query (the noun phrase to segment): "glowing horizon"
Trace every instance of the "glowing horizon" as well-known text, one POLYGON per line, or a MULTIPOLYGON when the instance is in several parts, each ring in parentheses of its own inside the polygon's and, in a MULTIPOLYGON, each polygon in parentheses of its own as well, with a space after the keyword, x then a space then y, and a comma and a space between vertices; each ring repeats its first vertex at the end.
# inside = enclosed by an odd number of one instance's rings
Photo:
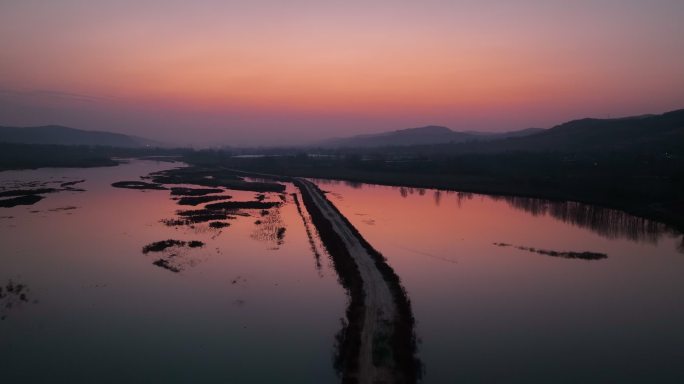
POLYGON ((401 1, 350 2, 294 1, 286 5, 275 1, 227 2, 204 0, 189 4, 179 1, 150 1, 84 2, 73 0, 47 5, 39 1, 7 1, 0 5, 0 104, 1 125, 62 124, 84 129, 108 130, 191 144, 263 144, 286 143, 434 124, 461 130, 502 131, 532 127, 548 127, 573 118, 619 116, 661 112, 684 107, 684 24, 684 3, 676 1, 580 1, 569 4, 558 1, 525 1, 515 4, 481 1, 432 1, 417 3, 401 1))

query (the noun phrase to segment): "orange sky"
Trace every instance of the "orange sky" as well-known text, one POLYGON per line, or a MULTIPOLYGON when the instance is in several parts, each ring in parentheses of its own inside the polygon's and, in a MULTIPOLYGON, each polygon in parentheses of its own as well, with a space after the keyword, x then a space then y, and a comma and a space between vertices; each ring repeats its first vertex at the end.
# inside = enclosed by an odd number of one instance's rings
POLYGON ((447 125, 455 129, 498 131, 538 126, 546 127, 574 118, 589 116, 601 117, 658 112, 684 107, 684 1, 519 1, 514 3, 499 1, 243 1, 66 1, 8 0, 0 3, 0 125, 24 125, 56 123, 87 129, 112 130, 183 143, 268 144, 299 141, 431 124, 447 125))

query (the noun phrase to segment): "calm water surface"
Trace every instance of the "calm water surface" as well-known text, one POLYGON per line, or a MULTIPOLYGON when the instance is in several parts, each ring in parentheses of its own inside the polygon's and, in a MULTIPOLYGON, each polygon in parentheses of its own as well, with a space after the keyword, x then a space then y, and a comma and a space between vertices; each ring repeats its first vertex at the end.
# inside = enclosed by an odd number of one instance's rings
POLYGON ((321 188, 331 192, 328 196, 376 249, 383 253, 402 280, 412 302, 417 324, 420 357, 426 366, 424 383, 531 383, 684 382, 684 256, 681 235, 676 235, 663 226, 615 211, 577 204, 518 198, 501 198, 462 193, 335 182, 317 180, 321 188), (590 251, 608 254, 606 259, 591 261, 553 257, 518 249, 512 246, 558 251, 590 251), (492 243, 508 243, 511 247, 498 247, 492 243))
MULTIPOLYGON (((116 167, 83 169, 48 169, 0 172, 0 186, 7 187, 19 182, 87 180, 75 186, 87 191, 52 193, 35 205, 0 209, 0 283, 17 282, 27 285, 29 302, 3 310, 4 320, 0 322, 0 381, 6 383, 49 382, 112 383, 171 383, 290 382, 313 383, 334 382, 338 379, 332 365, 334 338, 345 310, 345 296, 326 258, 318 268, 306 235, 303 222, 290 198, 278 213, 287 233, 280 245, 254 225, 258 212, 231 221, 231 226, 222 230, 175 228, 162 225, 159 220, 173 218, 178 207, 166 191, 144 191, 112 188, 111 182, 137 179, 152 172, 178 165, 143 160, 116 167), (183 272, 174 273, 151 264, 159 255, 141 253, 143 245, 168 238, 205 241, 206 247, 181 253, 183 272)), ((229 191, 235 200, 252 199, 256 193, 229 191)))
MULTIPOLYGON (((338 381, 332 365, 335 338, 347 300, 312 228, 315 257, 306 228, 291 198, 278 210, 279 225, 287 228, 282 243, 256 223, 259 211, 230 221, 231 226, 222 230, 165 226, 160 220, 173 218, 178 207, 166 191, 143 191, 111 188, 111 182, 129 180, 178 165, 148 161, 136 161, 118 167, 83 169, 52 169, 0 172, 0 187, 33 181, 58 183, 86 179, 73 187, 86 190, 50 194, 35 205, 0 209, 0 284, 15 281, 29 287, 28 300, 0 310, 0 368, 4 382, 262 382, 328 383, 338 381), (168 238, 205 241, 204 248, 179 251, 181 273, 174 273, 151 264, 159 255, 141 253, 143 245, 168 238)), ((681 237, 663 226, 614 211, 584 205, 438 191, 318 181, 336 205, 393 266, 405 285, 413 304, 426 383, 481 382, 684 382, 684 278, 684 248, 681 237), (559 251, 587 251, 605 253, 608 258, 592 261, 554 257, 522 250, 517 247, 559 251)), ((237 200, 252 200, 254 192, 228 191, 237 200)))

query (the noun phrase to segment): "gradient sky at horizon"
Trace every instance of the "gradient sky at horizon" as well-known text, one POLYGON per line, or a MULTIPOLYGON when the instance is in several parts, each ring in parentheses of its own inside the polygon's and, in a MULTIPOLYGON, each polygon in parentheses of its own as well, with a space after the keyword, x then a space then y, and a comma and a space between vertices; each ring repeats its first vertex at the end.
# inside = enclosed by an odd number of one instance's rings
POLYGON ((502 131, 532 127, 548 127, 573 118, 618 116, 663 112, 684 106, 684 0, 505 1, 281 1, 273 0, 235 1, 168 1, 2 0, 0 10, 0 125, 62 124, 78 128, 122 132, 182 144, 274 145, 299 143, 324 138, 434 124, 445 125, 458 130, 502 131))

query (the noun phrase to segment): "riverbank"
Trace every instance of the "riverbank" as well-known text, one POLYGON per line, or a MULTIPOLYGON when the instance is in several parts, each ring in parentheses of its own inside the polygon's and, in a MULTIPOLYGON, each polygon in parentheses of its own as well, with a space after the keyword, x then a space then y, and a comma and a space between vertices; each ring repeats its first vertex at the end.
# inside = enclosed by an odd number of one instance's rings
POLYGON ((121 148, 100 146, 74 145, 52 145, 8 143, 0 143, 0 171, 11 170, 36 169, 45 167, 58 168, 84 168, 114 166, 121 164, 121 159, 130 158, 150 159, 161 161, 168 161, 172 159, 181 159, 188 151, 184 149, 140 148, 121 148))
MULTIPOLYGON (((294 169, 283 173, 293 177, 303 177, 317 179, 323 179, 401 187, 433 189, 493 195, 542 199, 554 201, 570 201, 619 210, 646 219, 660 222, 667 225, 680 232, 684 232, 684 200, 656 201, 640 201, 619 195, 614 198, 604 194, 597 194, 590 191, 566 190, 557 187, 551 182, 549 186, 539 182, 517 182, 492 178, 473 176, 466 177, 449 175, 393 173, 389 172, 375 172, 328 168, 330 169, 294 169)), ((620 189, 620 184, 615 186, 620 189)))
POLYGON ((684 158, 671 154, 631 151, 548 152, 462 153, 445 153, 421 152, 395 153, 390 149, 379 149, 374 152, 359 154, 350 149, 333 153, 328 156, 316 156, 303 153, 289 155, 255 158, 217 157, 207 153, 196 152, 186 161, 206 164, 217 163, 231 168, 298 177, 333 179, 385 185, 421 188, 430 188, 495 195, 527 197, 560 201, 572 201, 622 210, 631 214, 665 223, 684 231, 684 158))

